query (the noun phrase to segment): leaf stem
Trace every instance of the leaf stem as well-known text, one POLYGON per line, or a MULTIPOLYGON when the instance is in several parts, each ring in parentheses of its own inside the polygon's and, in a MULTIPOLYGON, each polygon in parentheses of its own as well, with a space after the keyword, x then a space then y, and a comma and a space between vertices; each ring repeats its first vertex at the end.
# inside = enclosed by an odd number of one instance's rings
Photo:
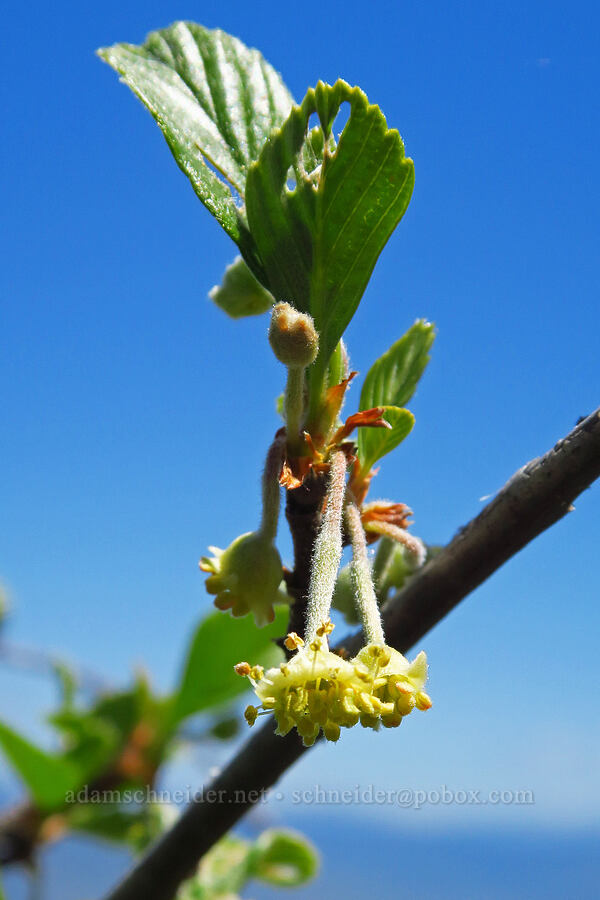
POLYGON ((345 525, 351 541, 353 557, 351 565, 351 571, 356 590, 357 607, 367 642, 381 645, 385 644, 385 639, 369 561, 365 536, 358 508, 353 501, 345 505, 344 516, 345 525))
POLYGON ((307 620, 305 636, 306 643, 310 643, 316 638, 317 630, 328 618, 334 589, 342 553, 342 518, 347 462, 344 452, 337 450, 331 455, 329 478, 326 496, 326 504, 320 528, 315 543, 313 555, 307 607, 307 620))

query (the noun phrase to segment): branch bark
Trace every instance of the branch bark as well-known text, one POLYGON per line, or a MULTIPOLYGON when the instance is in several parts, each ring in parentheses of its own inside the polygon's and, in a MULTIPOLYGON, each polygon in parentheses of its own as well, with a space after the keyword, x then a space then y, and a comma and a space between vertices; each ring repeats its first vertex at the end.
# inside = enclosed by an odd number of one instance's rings
MULTIPOLYGON (((573 500, 600 475, 600 412, 599 408, 542 457, 534 460, 518 471, 492 501, 422 570, 416 574, 404 590, 387 604, 383 614, 388 643, 404 653, 419 640, 455 606, 507 560, 572 509, 573 500)), ((232 761, 192 803, 177 823, 149 852, 107 900, 171 900, 182 881, 191 876, 199 860, 279 778, 306 751, 295 732, 283 738, 274 735, 272 723, 268 722, 256 731, 232 761)), ((360 646, 360 634, 344 645, 351 651, 360 646)), ((298 585, 302 582, 301 572, 297 574, 298 585)))

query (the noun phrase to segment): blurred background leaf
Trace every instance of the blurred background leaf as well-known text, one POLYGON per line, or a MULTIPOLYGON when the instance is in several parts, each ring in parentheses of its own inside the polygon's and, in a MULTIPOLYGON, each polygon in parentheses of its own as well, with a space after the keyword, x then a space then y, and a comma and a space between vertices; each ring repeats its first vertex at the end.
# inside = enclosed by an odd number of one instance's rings
POLYGON ((310 880, 317 874, 319 863, 318 855, 314 847, 303 835, 290 830, 272 829, 262 833, 254 845, 249 861, 249 874, 276 887, 293 887, 298 886, 310 880))
POLYGON ((276 607, 274 622, 260 629, 256 628, 252 617, 235 618, 221 612, 215 612, 201 622, 191 642, 179 685, 173 695, 169 721, 174 726, 188 716, 224 703, 243 693, 247 688, 247 681, 235 674, 234 665, 238 662, 245 660, 268 667, 283 661, 283 652, 272 641, 283 635, 287 626, 289 607, 276 607))
POLYGON ((82 772, 76 763, 57 755, 50 754, 33 744, 4 723, 0 722, 0 745, 6 757, 25 784, 36 803, 43 810, 50 810, 64 805, 67 792, 75 790, 83 783, 82 772))
POLYGON ((269 829, 261 834, 253 844, 234 835, 228 835, 217 843, 204 857, 195 876, 184 885, 177 895, 177 900, 216 900, 222 898, 235 899, 249 880, 256 879, 275 887, 292 888, 310 881, 317 874, 319 859, 315 847, 299 832, 281 829, 269 829))

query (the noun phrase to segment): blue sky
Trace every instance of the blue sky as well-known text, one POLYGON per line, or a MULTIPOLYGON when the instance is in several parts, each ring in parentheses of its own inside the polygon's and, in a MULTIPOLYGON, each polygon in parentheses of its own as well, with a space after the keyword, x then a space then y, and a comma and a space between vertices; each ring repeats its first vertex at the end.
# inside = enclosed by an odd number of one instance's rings
MULTIPOLYGON (((4 167, 1 389, 2 425, 0 573, 16 607, 10 637, 82 661, 118 684, 129 678, 133 665, 145 663, 162 689, 173 683, 185 637, 209 603, 196 562, 209 544, 224 545, 257 522, 261 458, 278 423, 273 403, 282 386, 282 370, 267 351, 265 319, 229 323, 206 297, 236 250, 197 200, 148 114, 92 50, 119 40, 141 43, 147 31, 183 17, 230 31, 261 51, 282 74, 297 99, 318 79, 357 82, 400 131, 417 170, 412 205, 385 250, 347 336, 353 366, 361 372, 420 316, 436 322, 438 334, 430 366, 411 405, 418 423, 408 441, 385 462, 373 495, 406 501, 415 510, 415 531, 432 543, 446 542, 522 464, 544 451, 598 404, 597 150, 600 131, 593 101, 598 81, 598 8, 590 2, 474 3, 329 3, 317 13, 273 3, 134 3, 108 2, 83 10, 64 2, 36 10, 12 3, 4 13, 4 167)), ((533 789, 533 808, 419 810, 420 820, 434 826, 585 827, 598 824, 598 592, 596 581, 599 489, 597 485, 580 498, 575 512, 511 561, 421 643, 430 656, 433 710, 387 735, 348 734, 336 748, 318 748, 289 776, 291 785, 327 780, 426 789, 533 789)), ((0 668, 2 715, 32 734, 44 734, 38 716, 51 700, 47 685, 0 668)), ((359 400, 356 384, 347 399, 349 412, 359 400)))

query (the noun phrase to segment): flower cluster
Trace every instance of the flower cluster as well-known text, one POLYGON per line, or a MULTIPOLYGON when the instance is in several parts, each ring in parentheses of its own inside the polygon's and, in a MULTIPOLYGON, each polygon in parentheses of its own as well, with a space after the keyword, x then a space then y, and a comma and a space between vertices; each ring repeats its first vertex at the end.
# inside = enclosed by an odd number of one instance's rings
POLYGON ((377 730, 380 726, 396 728, 415 707, 422 710, 432 707, 431 700, 423 690, 427 677, 427 659, 422 651, 411 663, 396 650, 385 645, 371 644, 365 646, 353 660, 345 660, 328 649, 326 637, 333 627, 328 621, 319 630, 316 639, 307 645, 294 634, 288 635, 286 646, 298 649, 291 660, 267 671, 241 663, 236 666, 237 673, 249 677, 260 702, 259 706, 248 706, 245 716, 251 726, 259 714, 272 713, 277 721, 277 733, 285 736, 294 726, 307 746, 313 745, 321 730, 328 741, 338 741, 342 727, 350 728, 357 724, 377 730))

